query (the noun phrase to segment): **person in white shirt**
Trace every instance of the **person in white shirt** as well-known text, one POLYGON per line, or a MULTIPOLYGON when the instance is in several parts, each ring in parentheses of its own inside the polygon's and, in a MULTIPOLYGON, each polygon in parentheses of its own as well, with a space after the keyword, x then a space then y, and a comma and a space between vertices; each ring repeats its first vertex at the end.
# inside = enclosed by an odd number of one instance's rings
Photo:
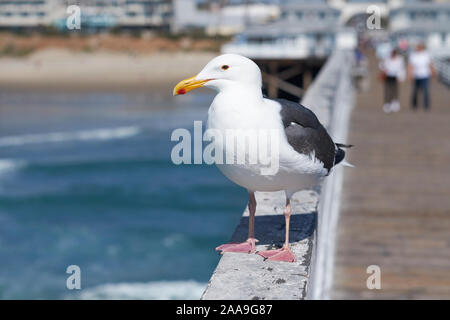
POLYGON ((380 68, 382 72, 384 80, 384 102, 383 109, 385 113, 394 112, 398 112, 400 109, 400 104, 398 98, 399 91, 398 86, 398 82, 403 81, 405 77, 405 65, 403 57, 399 54, 397 49, 395 49, 390 53, 392 54, 380 63, 380 68))
POLYGON ((429 110, 430 106, 429 91, 429 83, 430 77, 435 73, 431 58, 429 54, 425 49, 425 46, 422 44, 418 44, 414 52, 410 55, 409 60, 409 78, 414 80, 414 87, 411 102, 413 110, 417 110, 417 103, 419 91, 422 91, 423 97, 423 105, 425 110, 429 110))

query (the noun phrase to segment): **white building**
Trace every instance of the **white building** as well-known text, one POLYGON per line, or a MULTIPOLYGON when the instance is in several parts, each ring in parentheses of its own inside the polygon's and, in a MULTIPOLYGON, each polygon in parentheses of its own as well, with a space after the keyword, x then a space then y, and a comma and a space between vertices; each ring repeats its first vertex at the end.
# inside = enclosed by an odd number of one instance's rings
POLYGON ((11 1, 0 0, 0 27, 32 27, 40 25, 48 25, 51 20, 50 16, 53 3, 48 0, 11 1))
POLYGON ((328 4, 334 8, 339 10, 341 13, 339 22, 343 25, 348 24, 351 19, 359 15, 363 17, 366 13, 369 6, 376 6, 377 14, 384 18, 388 16, 390 9, 400 5, 405 0, 328 0, 328 4))
POLYGON ((433 2, 435 3, 414 2, 410 1, 399 7, 390 11, 389 19, 390 23, 390 30, 392 37, 396 40, 404 39, 413 45, 418 42, 425 42, 429 49, 435 51, 443 50, 450 51, 450 2, 433 2))
POLYGON ((235 38, 232 43, 226 45, 221 49, 225 53, 239 53, 254 58, 287 58, 298 59, 315 56, 320 57, 328 56, 334 48, 354 48, 357 43, 356 32, 352 29, 341 27, 339 22, 340 16, 340 11, 328 5, 323 1, 291 1, 281 6, 281 18, 270 24, 249 27, 235 38))
POLYGON ((213 35, 217 34, 226 35, 235 34, 245 29, 248 25, 257 24, 263 24, 279 17, 280 11, 278 6, 273 4, 259 3, 255 3, 243 4, 238 2, 232 5, 226 5, 222 7, 214 3, 207 9, 199 7, 196 0, 175 0, 174 7, 174 18, 172 30, 176 33, 184 30, 193 29, 203 29, 208 34, 213 35))
POLYGON ((127 28, 162 28, 169 29, 173 19, 173 0, 26 0, 0 0, 0 28, 32 28, 44 25, 54 25, 64 29, 65 23, 68 16, 66 12, 69 5, 78 5, 81 10, 81 14, 82 28, 107 28, 116 26, 127 28))

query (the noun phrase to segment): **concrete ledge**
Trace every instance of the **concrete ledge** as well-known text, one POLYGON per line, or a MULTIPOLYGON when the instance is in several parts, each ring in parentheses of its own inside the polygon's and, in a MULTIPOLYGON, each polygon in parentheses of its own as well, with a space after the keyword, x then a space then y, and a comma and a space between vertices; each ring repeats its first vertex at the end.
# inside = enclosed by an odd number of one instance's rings
MULTIPOLYGON (((322 185, 318 185, 316 189, 297 192, 292 199, 293 213, 291 220, 291 248, 299 260, 295 263, 264 261, 261 256, 232 253, 224 253, 207 286, 202 298, 206 300, 249 299, 280 299, 297 300, 309 298, 323 298, 322 292, 324 281, 318 276, 323 272, 330 272, 329 268, 325 269, 321 268, 319 273, 313 271, 320 264, 330 264, 330 251, 333 247, 316 248, 319 243, 316 228, 317 224, 327 226, 327 230, 331 230, 329 221, 337 206, 329 206, 339 195, 334 188, 327 188, 327 195, 321 194, 322 185), (325 199, 326 206, 321 205, 318 212, 319 199, 325 199), (326 210, 331 212, 325 214, 319 210, 326 210)), ((338 117, 339 113, 335 110, 335 106, 347 106, 348 111, 352 103, 352 90, 350 74, 352 63, 351 52, 338 51, 330 57, 306 93, 302 103, 314 111, 326 128, 344 126, 347 115, 338 117)), ((284 220, 283 211, 285 203, 284 192, 269 193, 261 192, 256 193, 257 207, 255 222, 255 235, 258 240, 257 250, 265 250, 282 245, 284 240, 284 220)), ((246 209, 240 223, 231 238, 232 243, 246 241, 248 229, 248 209, 246 209)), ((334 185, 334 179, 335 173, 328 178, 327 186, 334 185)), ((342 132, 337 132, 339 138, 343 137, 342 132)), ((330 235, 323 239, 330 242, 330 235)))
MULTIPOLYGON (((259 255, 250 255, 235 253, 224 253, 201 299, 304 299, 310 261, 313 237, 316 223, 318 198, 318 194, 312 191, 304 191, 296 194, 292 201, 294 213, 291 218, 291 235, 292 242, 291 247, 298 260, 294 263, 285 263, 266 261, 259 255)), ((263 192, 256 194, 257 206, 255 221, 255 235, 258 240, 257 250, 266 250, 272 246, 281 247, 284 241, 284 218, 283 213, 285 202, 284 192, 269 193, 263 192)), ((231 242, 241 242, 247 240, 248 230, 248 209, 246 209, 239 225, 231 238, 231 242)))

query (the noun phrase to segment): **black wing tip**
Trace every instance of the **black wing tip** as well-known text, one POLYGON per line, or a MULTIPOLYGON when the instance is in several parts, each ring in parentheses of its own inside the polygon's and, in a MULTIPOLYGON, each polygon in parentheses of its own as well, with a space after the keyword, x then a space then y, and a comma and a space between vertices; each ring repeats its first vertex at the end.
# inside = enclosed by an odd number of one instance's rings
POLYGON ((340 148, 351 148, 355 146, 351 144, 346 144, 336 143, 336 146, 340 148))
POLYGON ((344 150, 340 148, 350 148, 354 146, 355 145, 347 144, 336 143, 337 149, 335 153, 335 160, 334 165, 336 165, 345 159, 345 154, 346 154, 344 150))
POLYGON ((341 149, 338 149, 335 154, 334 165, 336 165, 342 161, 345 157, 345 151, 341 149))

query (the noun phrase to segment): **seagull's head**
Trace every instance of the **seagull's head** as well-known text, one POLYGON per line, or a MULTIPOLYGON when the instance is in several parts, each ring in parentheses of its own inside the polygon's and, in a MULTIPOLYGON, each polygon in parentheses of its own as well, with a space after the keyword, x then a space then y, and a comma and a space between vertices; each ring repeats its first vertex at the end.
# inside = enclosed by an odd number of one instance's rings
POLYGON ((242 88, 256 88, 260 91, 262 82, 261 72, 258 66, 250 59, 240 55, 234 54, 224 54, 212 59, 196 76, 180 81, 175 87, 173 91, 173 95, 178 95, 183 94, 200 87, 208 87, 220 91, 231 86, 238 86, 242 88))

